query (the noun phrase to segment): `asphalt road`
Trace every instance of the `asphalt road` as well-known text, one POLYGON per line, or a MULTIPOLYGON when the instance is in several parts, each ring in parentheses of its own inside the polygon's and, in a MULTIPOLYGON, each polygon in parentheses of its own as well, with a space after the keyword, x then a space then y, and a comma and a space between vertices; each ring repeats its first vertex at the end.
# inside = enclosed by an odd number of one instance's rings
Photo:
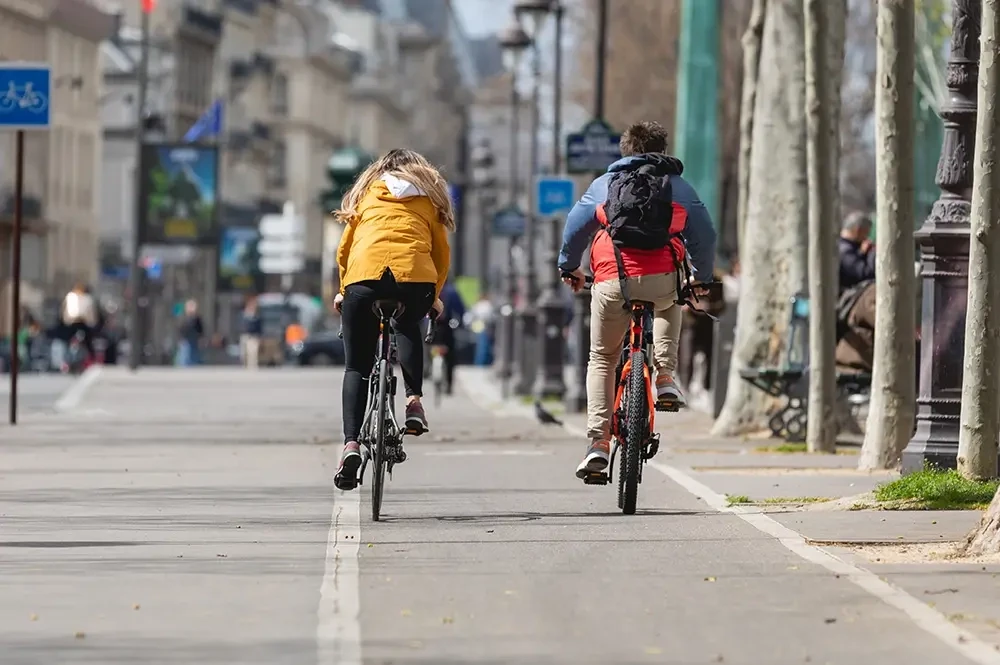
MULTIPOLYGON (((19 414, 37 413, 51 411, 61 396, 72 386, 77 378, 73 376, 53 373, 25 373, 18 376, 18 394, 19 414)), ((3 401, 3 408, 6 413, 11 388, 10 384, 11 378, 9 373, 0 374, 0 397, 3 401)))
POLYGON ((379 664, 597 663, 910 665, 991 662, 970 660, 896 608, 842 576, 800 555, 735 515, 718 512, 651 466, 646 471, 636 517, 616 512, 614 488, 584 487, 572 474, 584 444, 559 427, 543 428, 518 415, 493 411, 459 395, 431 414, 433 433, 408 444, 409 458, 386 488, 383 523, 371 523, 367 486, 346 495, 331 487, 339 443, 339 370, 147 369, 134 376, 113 369, 104 372, 71 414, 29 416, 19 428, 0 429, 3 451, 0 473, 0 659, 3 665, 100 663, 379 664))

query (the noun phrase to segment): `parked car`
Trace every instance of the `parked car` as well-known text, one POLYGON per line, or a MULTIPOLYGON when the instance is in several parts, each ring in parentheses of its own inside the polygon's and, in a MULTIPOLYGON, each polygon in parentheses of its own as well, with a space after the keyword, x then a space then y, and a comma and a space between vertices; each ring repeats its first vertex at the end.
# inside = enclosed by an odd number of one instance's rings
POLYGON ((343 341, 339 336, 337 331, 329 330, 321 330, 310 334, 305 340, 292 345, 290 350, 292 363, 302 366, 309 365, 345 365, 345 357, 343 341))

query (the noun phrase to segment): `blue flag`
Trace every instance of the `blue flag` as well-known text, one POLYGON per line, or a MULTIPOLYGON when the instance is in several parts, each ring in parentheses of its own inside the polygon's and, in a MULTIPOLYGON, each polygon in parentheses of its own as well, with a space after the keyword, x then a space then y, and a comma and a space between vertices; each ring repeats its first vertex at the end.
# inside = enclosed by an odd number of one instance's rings
POLYGON ((193 142, 206 137, 217 137, 222 133, 223 119, 223 101, 220 99, 215 101, 189 130, 184 136, 183 140, 186 142, 193 142))

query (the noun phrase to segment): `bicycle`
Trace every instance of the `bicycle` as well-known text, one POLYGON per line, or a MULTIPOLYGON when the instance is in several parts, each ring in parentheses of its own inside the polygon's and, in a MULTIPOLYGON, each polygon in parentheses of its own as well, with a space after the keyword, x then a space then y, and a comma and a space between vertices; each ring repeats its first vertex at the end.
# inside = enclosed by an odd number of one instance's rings
MULTIPOLYGON (((358 472, 358 486, 362 485, 365 472, 369 462, 373 461, 372 496, 372 521, 379 521, 386 473, 391 477, 394 466, 406 461, 406 454, 402 447, 402 437, 411 431, 399 425, 395 415, 394 404, 397 382, 393 367, 396 360, 395 342, 392 330, 393 322, 403 311, 403 305, 394 299, 379 299, 374 303, 373 310, 379 318, 379 337, 373 370, 368 380, 368 392, 367 405, 359 439, 362 449, 362 462, 358 472)), ((437 325, 436 318, 432 316, 424 340, 428 344, 433 336, 437 325)))
MULTIPOLYGON (((618 489, 618 506, 625 515, 632 515, 636 511, 638 487, 641 483, 644 464, 658 453, 659 447, 659 434, 654 431, 655 412, 677 412, 680 404, 670 401, 658 401, 654 392, 653 335, 653 302, 632 300, 630 305, 631 321, 615 372, 614 397, 611 424, 612 447, 606 471, 588 474, 584 479, 585 484, 604 485, 611 483, 616 456, 619 462, 618 489)), ((690 296, 698 300, 690 283, 683 287, 676 301, 678 306, 689 303, 690 296)), ((711 291, 721 288, 721 283, 714 282, 699 285, 711 291)), ((585 287, 593 285, 593 277, 585 276, 585 287)), ((561 277, 573 279, 573 274, 563 271, 561 277)))
POLYGON ((0 112, 8 112, 17 108, 28 110, 34 113, 41 113, 45 111, 48 105, 46 97, 41 93, 34 91, 31 83, 26 83, 23 89, 23 94, 19 92, 17 87, 13 81, 9 81, 7 93, 0 98, 0 112))

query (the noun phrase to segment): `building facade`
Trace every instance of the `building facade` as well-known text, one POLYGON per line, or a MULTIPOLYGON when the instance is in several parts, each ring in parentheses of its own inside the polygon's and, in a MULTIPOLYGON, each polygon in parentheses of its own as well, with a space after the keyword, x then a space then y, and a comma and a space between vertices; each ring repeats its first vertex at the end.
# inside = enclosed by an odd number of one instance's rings
MULTIPOLYGON (((113 31, 113 18, 85 0, 60 0, 44 3, 13 0, 0 0, 0 55, 1 59, 48 63, 52 70, 51 130, 25 133, 23 213, 26 231, 22 239, 22 304, 35 316, 40 316, 46 300, 56 301, 76 282, 94 283, 97 273, 101 137, 98 107, 103 91, 98 60, 99 43, 113 31)), ((15 145, 13 132, 0 133, 0 285, 2 289, 0 327, 5 336, 10 326, 10 247, 14 203, 15 145)))

